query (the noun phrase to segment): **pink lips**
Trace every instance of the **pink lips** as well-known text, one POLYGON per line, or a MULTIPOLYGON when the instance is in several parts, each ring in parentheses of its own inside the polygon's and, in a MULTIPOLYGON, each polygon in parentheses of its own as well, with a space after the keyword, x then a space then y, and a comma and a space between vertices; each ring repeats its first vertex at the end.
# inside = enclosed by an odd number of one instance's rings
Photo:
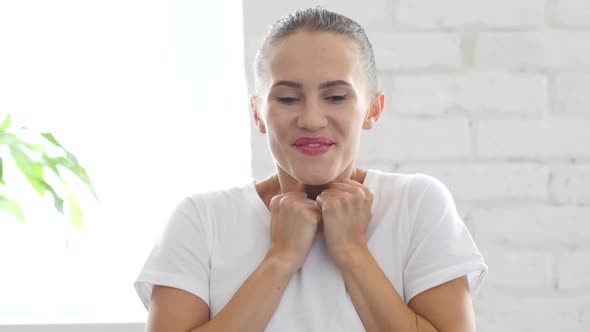
POLYGON ((319 137, 315 138, 311 137, 303 137, 296 140, 294 144, 295 148, 299 151, 307 155, 314 156, 320 155, 326 153, 331 147, 334 143, 331 139, 323 137, 319 137))

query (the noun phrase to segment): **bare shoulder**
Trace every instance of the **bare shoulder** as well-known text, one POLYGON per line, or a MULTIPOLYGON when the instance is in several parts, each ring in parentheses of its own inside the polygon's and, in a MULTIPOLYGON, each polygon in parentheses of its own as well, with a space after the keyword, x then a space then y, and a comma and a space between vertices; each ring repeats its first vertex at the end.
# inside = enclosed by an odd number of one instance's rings
POLYGON ((408 305, 414 312, 425 319, 440 331, 457 331, 476 332, 475 316, 467 278, 466 276, 462 276, 427 290, 419 294, 412 298, 408 305))
POLYGON ((154 285, 150 304, 146 330, 147 332, 174 331, 188 331, 209 322, 210 316, 209 309, 207 303, 200 298, 188 292, 176 288, 158 285, 154 285))

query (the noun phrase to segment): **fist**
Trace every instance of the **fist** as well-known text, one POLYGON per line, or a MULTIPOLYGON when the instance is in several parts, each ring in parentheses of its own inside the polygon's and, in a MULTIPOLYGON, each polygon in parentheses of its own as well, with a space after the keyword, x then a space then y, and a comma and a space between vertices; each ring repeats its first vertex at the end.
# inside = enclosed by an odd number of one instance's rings
POLYGON ((367 187, 353 180, 347 179, 342 181, 333 183, 316 198, 319 205, 322 217, 323 229, 323 233, 327 249, 337 265, 341 266, 345 264, 350 252, 362 247, 366 247, 366 232, 372 216, 371 209, 373 201, 373 192, 367 187))
POLYGON ((317 202, 308 198, 304 192, 293 192, 278 195, 272 198, 270 203, 271 221, 270 227, 271 239, 271 245, 269 251, 269 255, 274 255, 291 266, 296 270, 302 267, 310 251, 314 241, 318 226, 322 218, 317 202))

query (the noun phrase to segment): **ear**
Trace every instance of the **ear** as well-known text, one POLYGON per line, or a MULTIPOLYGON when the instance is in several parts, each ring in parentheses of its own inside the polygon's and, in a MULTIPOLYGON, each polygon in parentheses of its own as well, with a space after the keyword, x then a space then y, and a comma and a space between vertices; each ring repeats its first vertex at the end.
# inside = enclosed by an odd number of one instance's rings
POLYGON ((378 120, 384 109, 384 95, 382 92, 378 92, 374 97, 366 116, 362 128, 368 130, 373 128, 378 120))
POLYGON ((257 97, 255 96, 251 96, 250 100, 250 104, 252 112, 253 119, 260 133, 265 134, 266 134, 266 128, 261 116, 257 107, 257 97))

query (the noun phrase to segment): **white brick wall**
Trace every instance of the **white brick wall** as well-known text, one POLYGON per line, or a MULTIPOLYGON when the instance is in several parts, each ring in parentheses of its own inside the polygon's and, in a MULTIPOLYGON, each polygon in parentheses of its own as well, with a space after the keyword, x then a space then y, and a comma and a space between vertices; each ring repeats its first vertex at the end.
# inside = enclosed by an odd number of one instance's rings
MULTIPOLYGON (((259 39, 271 22, 296 8, 321 5, 349 16, 365 26, 375 50, 381 90, 386 93, 386 109, 376 128, 363 133, 358 159, 361 166, 399 172, 419 172, 433 175, 442 180, 454 195, 459 211, 490 267, 490 276, 475 303, 479 332, 563 331, 590 332, 590 0, 389 0, 345 1, 329 0, 296 2, 283 0, 271 1, 244 1, 246 36, 246 60, 249 68, 259 39)), ((253 130, 253 174, 257 179, 270 174, 274 168, 264 137, 253 130)))
POLYGON ((397 117, 390 114, 382 116, 379 122, 383 124, 380 128, 364 132, 361 141, 361 150, 358 158, 364 161, 387 161, 392 160, 391 156, 395 156, 395 160, 414 161, 454 159, 467 157, 471 150, 470 139, 470 129, 468 121, 463 119, 411 119, 397 117))
POLYGON ((478 319, 478 332, 496 331, 508 331, 529 332, 548 331, 588 332, 587 320, 583 322, 582 314, 588 309, 587 302, 587 296, 574 294, 546 293, 539 293, 532 295, 536 291, 521 292, 497 290, 490 287, 482 293, 480 299, 476 303, 476 307, 479 314, 478 319))
POLYGON ((437 1, 429 0, 399 0, 399 6, 394 14, 397 19, 397 23, 402 26, 429 28, 474 27, 509 28, 538 27, 543 25, 545 18, 543 1, 535 0, 496 0, 492 1, 456 0, 437 1))
POLYGON ((568 251, 562 253, 559 257, 558 263, 557 286, 558 289, 569 291, 584 290, 590 290, 590 263, 590 251, 568 251))
POLYGON ((588 70, 590 66, 590 30, 555 30, 544 29, 528 32, 481 32, 476 43, 475 65, 482 67, 520 69, 534 69, 538 70, 562 68, 574 69, 579 68, 588 70))
POLYGON ((574 166, 565 166, 555 167, 551 175, 550 185, 549 188, 552 201, 558 204, 585 205, 590 205, 590 176, 590 166, 574 166))
POLYGON ((522 159, 546 161, 551 159, 572 160, 590 160, 590 117, 575 118, 571 117, 545 117, 544 119, 518 120, 505 119, 480 120, 477 132, 477 141, 478 153, 482 158, 499 159, 522 159))
POLYGON ((379 70, 395 70, 429 68, 451 68, 456 69, 460 67, 461 63, 461 42, 460 35, 455 33, 439 33, 407 32, 393 33, 376 33, 371 36, 371 42, 374 49, 375 57, 377 64, 379 70))
POLYGON ((555 21, 553 21, 556 26, 567 27, 590 27, 590 1, 584 0, 553 0, 555 4, 553 15, 555 21))
POLYGON ((507 200, 514 202, 546 202, 549 197, 547 185, 549 177, 549 170, 547 166, 534 163, 508 163, 504 162, 496 163, 477 163, 462 161, 463 162, 422 164, 405 164, 395 167, 394 170, 401 173, 414 173, 418 172, 433 175, 445 183, 453 194, 454 198, 460 202, 471 203, 501 202, 507 200))
POLYGON ((489 273, 488 279, 486 281, 486 287, 495 288, 523 290, 528 291, 548 289, 552 287, 555 283, 555 277, 552 272, 554 259, 552 253, 547 251, 529 250, 523 250, 515 251, 509 248, 484 247, 480 249, 486 258, 486 263, 497 268, 489 273))
POLYGON ((502 245, 496 248, 510 248, 516 251, 523 249, 551 250, 557 253, 569 248, 578 249, 590 249, 590 229, 587 225, 590 217, 590 207, 554 206, 547 204, 515 204, 509 201, 505 203, 487 207, 483 204, 478 207, 471 207, 467 213, 466 219, 474 221, 473 225, 474 237, 480 246, 494 249, 496 245, 502 245))
POLYGON ((500 113, 519 114, 539 114, 545 112, 547 107, 547 79, 542 75, 536 74, 492 72, 480 72, 482 73, 428 75, 396 76, 393 82, 393 91, 390 92, 393 112, 417 114, 439 114, 457 111, 476 112, 485 115, 500 113))
POLYGON ((565 113, 574 114, 588 114, 590 111, 590 99, 589 95, 590 87, 590 76, 589 72, 581 73, 564 73, 558 74, 555 80, 555 92, 554 111, 561 114, 565 113))

